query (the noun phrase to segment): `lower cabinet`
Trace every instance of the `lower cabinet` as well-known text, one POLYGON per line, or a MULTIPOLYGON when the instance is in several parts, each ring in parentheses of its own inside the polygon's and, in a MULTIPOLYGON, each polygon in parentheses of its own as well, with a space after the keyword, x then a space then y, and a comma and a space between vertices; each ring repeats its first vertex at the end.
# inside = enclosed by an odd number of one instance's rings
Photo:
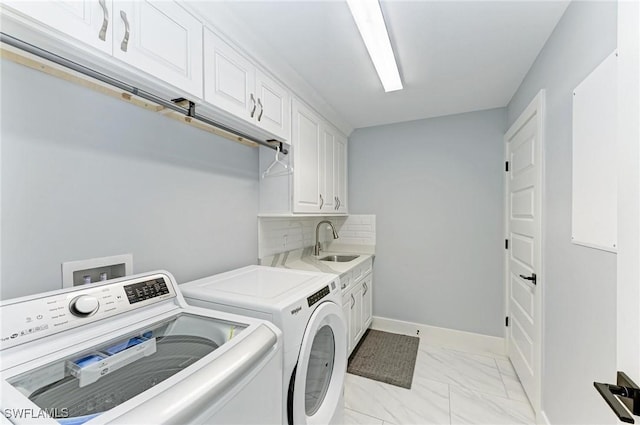
POLYGON ((350 355, 372 322, 372 292, 373 288, 372 283, 373 282, 372 273, 369 273, 360 279, 355 281, 349 290, 343 296, 343 312, 347 321, 348 337, 348 353, 350 355))
POLYGON ((363 332, 367 330, 371 324, 372 320, 372 285, 373 277, 371 273, 367 274, 361 282, 362 289, 361 302, 362 306, 361 317, 362 322, 363 332))
POLYGON ((360 284, 356 284, 354 288, 351 292, 350 298, 352 303, 350 308, 349 331, 351 349, 355 348, 363 333, 364 332, 362 320, 362 295, 363 289, 360 284))

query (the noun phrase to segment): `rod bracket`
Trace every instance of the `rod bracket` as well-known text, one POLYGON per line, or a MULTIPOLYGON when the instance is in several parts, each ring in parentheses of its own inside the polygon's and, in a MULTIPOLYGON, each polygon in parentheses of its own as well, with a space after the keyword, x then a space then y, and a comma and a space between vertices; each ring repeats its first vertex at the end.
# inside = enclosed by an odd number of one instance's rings
POLYGON ((275 139, 269 139, 265 141, 273 146, 274 145, 279 148, 280 153, 286 155, 289 153, 288 150, 283 142, 281 142, 275 139))
POLYGON ((194 118, 196 117, 196 113, 195 108, 196 106, 194 102, 187 99, 183 97, 181 97, 177 98, 171 99, 172 102, 176 104, 184 107, 187 108, 186 116, 194 118))

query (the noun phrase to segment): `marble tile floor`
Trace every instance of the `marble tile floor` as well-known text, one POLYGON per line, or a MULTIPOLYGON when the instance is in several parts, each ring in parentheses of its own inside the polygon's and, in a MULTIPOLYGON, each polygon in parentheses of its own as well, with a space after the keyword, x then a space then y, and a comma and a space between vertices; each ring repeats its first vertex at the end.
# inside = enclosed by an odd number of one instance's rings
POLYGON ((468 424, 496 425, 501 424, 535 424, 534 413, 511 364, 507 357, 488 353, 474 353, 427 344, 421 337, 411 390, 350 374, 346 375, 344 425, 360 424, 377 425, 468 424))

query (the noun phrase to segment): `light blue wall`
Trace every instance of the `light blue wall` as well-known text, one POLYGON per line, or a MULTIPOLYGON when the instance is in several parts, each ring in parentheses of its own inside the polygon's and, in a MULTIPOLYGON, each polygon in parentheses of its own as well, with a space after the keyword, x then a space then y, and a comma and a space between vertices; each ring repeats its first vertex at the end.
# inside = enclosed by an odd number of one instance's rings
POLYGON ((576 423, 585 424, 617 423, 613 414, 593 387, 593 381, 610 382, 615 381, 616 352, 616 255, 571 244, 572 91, 616 46, 616 2, 584 2, 572 2, 508 106, 508 119, 511 124, 520 114, 541 88, 546 89, 545 169, 546 174, 544 218, 546 225, 544 236, 544 259, 545 279, 539 283, 543 291, 544 306, 543 408, 552 424, 576 423))
POLYGON ((506 109, 483 111, 355 130, 349 141, 349 200, 351 213, 376 214, 377 240, 375 270, 374 315, 383 317, 502 337, 504 324, 502 258, 504 246, 502 226, 503 206, 503 138, 506 122, 506 109))
POLYGON ((180 282, 257 262, 258 151, 187 126, 173 120, 7 61, 2 61, 1 193, 2 199, 1 236, 2 248, 1 299, 61 288, 61 262, 132 252, 135 273, 163 268, 173 273, 180 282))

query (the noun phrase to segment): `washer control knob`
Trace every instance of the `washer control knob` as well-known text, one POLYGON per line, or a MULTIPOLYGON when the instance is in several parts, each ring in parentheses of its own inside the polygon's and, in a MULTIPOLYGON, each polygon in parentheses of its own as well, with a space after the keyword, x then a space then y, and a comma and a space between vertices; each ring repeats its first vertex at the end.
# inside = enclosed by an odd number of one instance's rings
POLYGON ((93 314, 98 310, 99 304, 98 299, 92 296, 88 295, 80 295, 72 300, 69 306, 69 308, 72 314, 79 317, 85 317, 89 316, 93 314))

